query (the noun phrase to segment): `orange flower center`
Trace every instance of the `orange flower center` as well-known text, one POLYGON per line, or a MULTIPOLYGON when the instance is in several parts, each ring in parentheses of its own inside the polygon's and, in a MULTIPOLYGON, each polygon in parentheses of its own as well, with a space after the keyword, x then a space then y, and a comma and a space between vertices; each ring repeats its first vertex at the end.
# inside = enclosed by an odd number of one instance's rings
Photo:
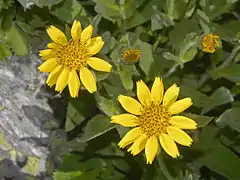
POLYGON ((219 46, 219 36, 212 34, 207 34, 204 36, 203 37, 201 41, 201 44, 203 51, 212 53, 215 52, 216 48, 219 46))
POLYGON ((129 50, 125 50, 123 53, 123 57, 122 57, 125 62, 128 63, 134 63, 138 62, 138 61, 140 57, 140 51, 135 49, 127 49, 129 50))
POLYGON ((161 134, 162 133, 166 133, 166 129, 169 125, 169 121, 171 116, 167 108, 162 105, 153 103, 149 106, 144 108, 139 118, 139 125, 142 129, 148 136, 157 135, 161 134))
POLYGON ((83 66, 87 66, 87 60, 90 56, 88 53, 87 49, 85 46, 85 42, 84 44, 79 41, 81 40, 75 41, 71 40, 67 45, 61 48, 58 52, 58 57, 57 59, 59 63, 60 64, 70 69, 79 69, 83 66))

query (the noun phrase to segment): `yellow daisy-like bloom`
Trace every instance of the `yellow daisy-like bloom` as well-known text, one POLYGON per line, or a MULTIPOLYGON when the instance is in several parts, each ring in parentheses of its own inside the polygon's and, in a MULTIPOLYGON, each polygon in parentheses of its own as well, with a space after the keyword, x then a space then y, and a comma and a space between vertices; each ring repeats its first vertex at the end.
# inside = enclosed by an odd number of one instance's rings
POLYGON ((122 55, 122 59, 127 63, 137 63, 139 61, 140 57, 140 51, 136 49, 128 49, 124 51, 122 55))
POLYGON ((201 42, 201 47, 204 52, 213 53, 217 50, 215 49, 220 46, 219 40, 220 42, 219 36, 209 33, 211 34, 207 34, 202 37, 201 42))
POLYGON ((48 49, 40 51, 40 56, 46 61, 41 65, 37 68, 42 72, 50 72, 48 77, 46 83, 51 87, 56 84, 55 90, 61 93, 68 84, 69 92, 72 97, 77 97, 79 92, 80 86, 80 79, 85 88, 91 93, 95 92, 97 88, 95 78, 92 72, 88 69, 88 65, 89 66, 94 69, 99 71, 110 72, 112 66, 105 61, 99 58, 92 56, 98 53, 102 49, 104 42, 100 36, 92 38, 93 27, 91 24, 82 30, 81 25, 79 21, 74 21, 71 29, 71 33, 72 39, 68 40, 64 33, 60 30, 54 26, 50 26, 47 30, 48 35, 50 36, 53 41, 47 45, 48 49))
POLYGON ((124 148, 129 145, 132 144, 127 150, 133 155, 138 155, 144 148, 147 161, 147 165, 152 163, 159 150, 159 142, 164 150, 172 157, 175 158, 179 156, 178 148, 175 142, 185 146, 190 146, 193 141, 189 135, 185 133, 182 129, 197 129, 197 124, 192 119, 182 116, 177 115, 185 110, 193 104, 191 98, 186 98, 176 101, 178 97, 180 89, 174 84, 164 93, 164 87, 162 81, 159 77, 156 77, 152 87, 151 92, 143 81, 137 81, 137 95, 139 102, 130 96, 119 95, 118 100, 122 106, 128 113, 111 116, 112 123, 116 123, 126 127, 134 127, 122 139, 119 143, 120 148, 124 148))

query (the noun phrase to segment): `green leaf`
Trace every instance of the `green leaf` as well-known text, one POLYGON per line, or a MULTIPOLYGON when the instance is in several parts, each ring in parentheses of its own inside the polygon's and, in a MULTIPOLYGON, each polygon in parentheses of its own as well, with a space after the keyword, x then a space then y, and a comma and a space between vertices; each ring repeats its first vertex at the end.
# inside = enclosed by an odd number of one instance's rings
POLYGON ((231 66, 224 68, 217 68, 210 71, 209 72, 210 74, 214 79, 223 77, 224 78, 225 78, 233 82, 240 82, 240 73, 239 68, 240 70, 240 64, 232 64, 231 66))
POLYGON ((114 100, 106 98, 98 94, 94 97, 96 97, 97 104, 99 109, 108 116, 110 117, 114 115, 119 114, 122 112, 122 109, 117 101, 118 100, 114 100))
POLYGON ((123 138, 129 130, 129 128, 124 127, 120 125, 116 125, 116 128, 121 139, 122 138, 123 138))
POLYGON ((108 77, 110 73, 106 72, 96 71, 94 71, 95 77, 96 75, 96 80, 97 82, 102 81, 108 78, 108 77))
POLYGON ((147 76, 150 74, 151 66, 154 61, 153 53, 152 50, 152 46, 149 44, 145 42, 141 41, 140 42, 140 55, 141 53, 140 58, 139 65, 143 71, 147 76))
POLYGON ((119 72, 120 74, 121 79, 124 87, 125 87, 126 90, 132 90, 134 85, 132 78, 132 72, 127 70, 123 70, 119 72))
POLYGON ((167 0, 165 7, 166 13, 169 18, 173 20, 174 19, 179 19, 184 11, 185 10, 186 2, 187 1, 181 0, 167 0))
POLYGON ((158 9, 157 8, 155 5, 153 8, 154 9, 154 13, 151 18, 151 30, 153 31, 174 25, 174 21, 167 16, 158 9))
POLYGON ((110 32, 108 31, 105 32, 101 35, 105 43, 101 51, 102 52, 105 54, 109 53, 115 46, 117 43, 116 39, 113 37, 112 36, 110 32))
POLYGON ((169 60, 166 58, 164 56, 162 52, 158 53, 157 53, 155 57, 153 64, 152 62, 150 73, 150 77, 155 78, 156 76, 160 76, 165 73, 167 72, 165 71, 169 69, 174 66, 175 66, 175 62, 171 60, 169 60))
POLYGON ((179 55, 175 55, 169 52, 164 52, 163 54, 166 59, 172 60, 174 61, 182 67, 184 63, 188 62, 192 60, 193 60, 196 55, 198 51, 198 49, 197 47, 199 43, 199 39, 197 35, 196 37, 196 33, 190 33, 186 35, 185 39, 181 42, 179 47, 176 49, 176 53, 179 55))
POLYGON ((3 31, 7 30, 12 26, 14 17, 16 13, 16 9, 15 8, 11 8, 11 9, 1 12, 0 21, 0 27, 1 31, 3 31))
POLYGON ((203 157, 199 158, 200 163, 204 166, 208 167, 209 169, 218 173, 229 179, 237 179, 240 177, 240 173, 238 169, 240 165, 240 161, 238 157, 230 150, 219 143, 217 146, 212 147, 211 151, 208 151, 203 157))
POLYGON ((4 9, 8 9, 12 6, 13 2, 12 0, 1 0, 0 3, 0 12, 4 11, 2 10, 4 9))
POLYGON ((214 8, 208 8, 208 13, 207 11, 208 16, 213 20, 211 21, 215 20, 220 17, 226 13, 232 12, 232 9, 236 0, 228 0, 230 1, 222 0, 214 0, 206 5, 208 5, 209 6, 214 8))
POLYGON ((119 72, 121 80, 125 89, 128 90, 132 90, 134 86, 134 84, 133 79, 132 79, 134 75, 138 75, 140 73, 138 73, 136 68, 135 65, 131 65, 121 64, 120 65, 121 68, 119 72))
POLYGON ((64 156, 62 160, 62 164, 58 167, 58 171, 70 172, 79 171, 83 172, 88 171, 92 169, 102 167, 104 164, 101 159, 98 158, 94 159, 86 160, 82 160, 85 158, 78 154, 68 154, 64 156))
POLYGON ((127 19, 133 15, 137 8, 141 5, 142 5, 145 0, 137 0, 139 1, 133 0, 124 0, 123 6, 122 3, 120 7, 123 12, 124 16, 124 19, 127 19))
POLYGON ((126 91, 123 85, 122 84, 119 74, 111 73, 108 77, 103 83, 104 88, 107 92, 107 95, 110 97, 114 99, 118 99, 116 98, 121 94, 125 94, 126 91))
POLYGON ((209 28, 210 23, 210 19, 209 18, 206 14, 205 12, 204 12, 199 9, 197 11, 197 15, 199 22, 200 25, 204 32, 205 33, 210 33, 211 31, 210 26, 209 28))
POLYGON ((84 134, 81 138, 82 143, 83 142, 86 142, 98 137, 106 133, 115 128, 115 126, 111 125, 110 122, 110 118, 107 116, 101 114, 97 114, 99 115, 94 116, 88 123, 85 130, 84 134))
POLYGON ((117 4, 115 0, 94 0, 95 4, 96 2, 95 10, 97 13, 101 15, 105 18, 111 21, 115 22, 116 20, 120 20, 122 16, 121 17, 120 8, 118 4, 117 4))
POLYGON ((150 1, 146 1, 146 3, 144 3, 143 7, 141 7, 133 14, 131 18, 127 19, 126 24, 126 28, 129 29, 144 23, 149 20, 150 20, 152 15, 153 15, 153 6, 157 6, 155 7, 160 8, 164 5, 164 1, 148 0, 150 1))
POLYGON ((85 91, 81 91, 80 98, 82 99, 73 99, 69 102, 67 110, 67 115, 66 119, 65 128, 66 131, 70 131, 74 129, 75 127, 81 123, 87 118, 94 116, 97 111, 97 110, 94 99, 89 93, 85 91))
POLYGON ((53 173, 53 176, 54 180, 72 180, 76 178, 79 178, 82 174, 82 172, 81 171, 75 172, 61 172, 57 171, 53 173))
POLYGON ((210 97, 209 101, 207 102, 206 103, 203 109, 202 110, 201 114, 204 114, 218 106, 232 102, 234 101, 233 97, 228 89, 224 87, 220 87, 222 88, 218 88, 210 97))
POLYGON ((199 137, 199 141, 194 145, 192 146, 196 146, 201 150, 208 150, 212 148, 212 147, 217 145, 218 143, 217 135, 218 133, 219 128, 218 130, 215 126, 211 125, 207 125, 209 126, 206 126, 202 129, 199 137))
POLYGON ((182 43, 186 37, 188 33, 196 33, 196 35, 198 35, 202 32, 201 31, 199 27, 198 22, 197 23, 196 19, 185 19, 183 20, 182 20, 178 23, 176 23, 174 28, 169 33, 169 43, 175 48, 173 49, 178 49, 180 48, 182 43))
POLYGON ((54 180, 67 180, 65 179, 74 180, 83 180, 87 179, 91 180, 95 180, 100 173, 104 165, 104 162, 99 158, 91 159, 87 160, 83 160, 83 157, 77 154, 67 154, 69 155, 65 155, 60 166, 58 168, 54 174, 54 180))
POLYGON ((219 36, 222 40, 229 41, 237 40, 237 33, 239 32, 240 26, 240 22, 237 20, 231 20, 233 21, 224 22, 226 23, 219 25, 221 24, 213 24, 214 29, 217 35, 219 35, 219 36))
POLYGON ((10 57, 11 56, 11 52, 9 48, 2 44, 0 44, 0 61, 4 60, 5 57, 10 57))
POLYGON ((164 52, 163 54, 164 58, 168 59, 166 60, 171 60, 177 62, 181 62, 181 61, 180 57, 177 56, 172 53, 168 52, 164 52))
POLYGON ((184 116, 188 117, 192 119, 197 123, 197 127, 200 128, 205 126, 209 124, 214 118, 215 117, 203 116, 199 115, 190 113, 184 113, 184 116))
POLYGON ((182 60, 182 62, 179 62, 180 64, 193 60, 196 55, 198 51, 197 47, 199 43, 199 39, 197 35, 195 34, 197 33, 190 33, 188 34, 187 34, 183 42, 184 43, 181 43, 179 56, 182 60))
POLYGON ((49 7, 53 5, 57 4, 63 1, 64 0, 30 0, 32 1, 28 0, 18 0, 18 1, 24 8, 25 9, 29 9, 33 6, 36 5, 40 7, 46 6, 50 6, 49 7))
POLYGON ((14 52, 19 56, 27 56, 29 52, 29 36, 22 31, 13 23, 10 28, 5 31, 6 38, 8 42, 9 43, 11 48, 13 48, 14 52))
POLYGON ((61 3, 52 7, 51 13, 58 18, 63 21, 68 23, 72 23, 73 20, 77 18, 77 16, 81 15, 82 16, 86 16, 86 12, 85 10, 80 3, 76 0, 66 0, 68 1, 63 1, 63 3, 61 3))
POLYGON ((180 97, 188 97, 192 98, 193 102, 193 106, 195 106, 201 108, 205 106, 206 102, 210 101, 209 100, 209 97, 206 95, 202 93, 194 88, 187 86, 183 85, 179 86, 181 87, 180 90, 181 90, 180 93, 180 97))
POLYGON ((186 19, 191 17, 195 11, 196 8, 198 4, 197 5, 197 0, 190 0, 189 2, 188 0, 187 6, 185 12, 185 17, 186 19))
POLYGON ((228 126, 234 130, 240 133, 240 118, 239 120, 240 114, 240 108, 234 108, 226 110, 222 115, 221 113, 221 116, 215 120, 216 123, 219 127, 224 128, 226 126, 228 126))
POLYGON ((201 132, 199 141, 196 145, 200 148, 201 152, 201 156, 197 158, 198 162, 202 164, 202 166, 204 166, 217 173, 227 178, 228 179, 238 179, 240 176, 240 171, 238 170, 240 165, 240 160, 232 151, 221 144, 219 139, 216 137, 218 132, 217 129, 212 126, 205 126, 202 132, 201 132))
POLYGON ((35 0, 37 6, 38 5, 40 7, 46 6, 50 7, 54 5, 58 4, 64 0, 35 0))

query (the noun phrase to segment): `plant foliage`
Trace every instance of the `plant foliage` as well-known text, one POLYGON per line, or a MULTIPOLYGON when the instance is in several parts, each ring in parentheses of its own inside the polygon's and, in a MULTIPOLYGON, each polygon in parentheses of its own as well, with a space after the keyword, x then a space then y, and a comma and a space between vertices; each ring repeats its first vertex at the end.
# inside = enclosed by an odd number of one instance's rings
POLYGON ((240 87, 240 4, 239 0, 31 0, 0 0, 0 61, 14 54, 18 56, 28 56, 32 48, 39 48, 42 43, 49 41, 45 29, 52 24, 67 32, 73 21, 78 19, 84 27, 90 23, 94 26, 94 34, 103 36, 105 44, 99 56, 112 64, 113 68, 111 73, 96 73, 98 90, 94 95, 81 90, 79 99, 69 99, 67 109, 64 127, 69 140, 60 143, 60 149, 70 146, 68 150, 54 155, 62 158, 61 164, 53 173, 54 180, 134 179, 138 180, 158 179, 162 180, 169 179, 191 180, 204 179, 223 179, 236 180, 240 179, 240 140, 240 87), (191 134, 194 140, 193 146, 189 148, 181 148, 182 156, 177 159, 172 159, 162 151, 152 165, 146 165, 143 153, 137 156, 132 156, 124 150, 120 150, 117 144, 128 129, 110 124, 110 116, 118 114, 124 111, 117 101, 118 94, 136 96, 136 81, 141 79, 151 85, 156 75, 163 78, 165 88, 176 82, 181 88, 180 96, 193 98, 193 105, 185 115, 195 120, 199 128, 191 134), (214 53, 206 53, 201 48, 201 38, 208 33, 213 33, 219 36, 221 44, 214 53), (122 56, 123 51, 129 48, 135 48, 140 50, 140 61, 135 64, 124 63, 122 56))

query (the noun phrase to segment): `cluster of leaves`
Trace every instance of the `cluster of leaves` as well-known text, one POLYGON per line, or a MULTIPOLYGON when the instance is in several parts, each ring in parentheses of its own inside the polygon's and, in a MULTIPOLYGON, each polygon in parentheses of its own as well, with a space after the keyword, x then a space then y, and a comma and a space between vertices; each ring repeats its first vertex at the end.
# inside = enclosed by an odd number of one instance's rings
POLYGON ((104 47, 99 55, 113 65, 112 73, 96 73, 98 85, 98 92, 93 95, 81 90, 79 99, 69 99, 66 121, 64 123, 68 136, 68 141, 58 143, 64 149, 69 149, 63 153, 62 165, 54 173, 54 180, 74 179, 78 180, 83 179, 187 179, 191 180, 204 179, 239 179, 240 156, 240 119, 239 83, 240 79, 240 41, 239 37, 240 21, 239 8, 240 4, 239 0, 83 0, 34 0, 30 2, 26 0, 11 1, 7 0, 2 0, 0 6, 1 13, 0 18, 0 60, 11 55, 11 48, 16 55, 28 55, 29 48, 40 44, 43 40, 47 40, 45 29, 48 25, 53 24, 68 31, 73 20, 79 20, 85 26, 90 23, 94 26, 94 34, 102 36, 105 42, 104 47), (116 99, 119 94, 135 96, 135 81, 141 79, 151 85, 155 76, 163 76, 165 88, 169 87, 172 83, 177 83, 181 89, 180 96, 193 98, 193 105, 185 115, 190 117, 198 123, 198 128, 192 135, 194 142, 192 148, 180 148, 182 155, 179 159, 172 159, 163 152, 159 154, 160 161, 155 161, 152 166, 145 165, 144 157, 140 155, 133 157, 118 148, 117 143, 128 129, 110 124, 110 117, 123 111, 116 99), (213 54, 204 53, 199 45, 201 38, 204 33, 216 33, 222 41, 222 46, 213 54), (122 51, 133 47, 139 49, 141 54, 140 61, 136 64, 127 64, 122 61, 122 51))

